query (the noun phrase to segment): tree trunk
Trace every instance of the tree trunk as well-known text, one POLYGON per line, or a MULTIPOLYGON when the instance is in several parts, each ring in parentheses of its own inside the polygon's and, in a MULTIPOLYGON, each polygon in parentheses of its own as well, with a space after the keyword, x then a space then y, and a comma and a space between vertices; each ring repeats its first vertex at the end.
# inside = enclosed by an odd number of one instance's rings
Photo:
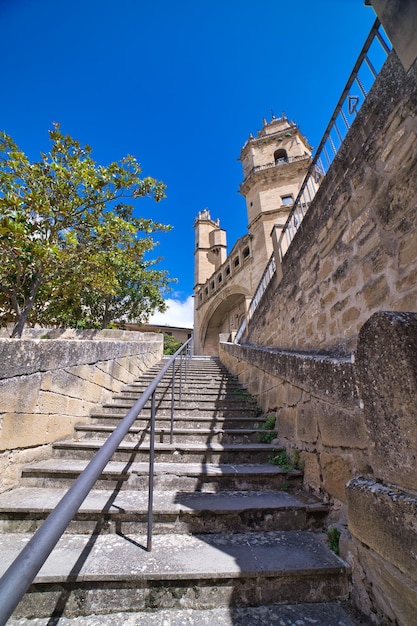
POLYGON ((11 336, 11 338, 16 338, 14 337, 21 338, 23 330, 26 324, 28 316, 32 308, 32 304, 30 307, 25 307, 18 317, 14 326, 11 336))
POLYGON ((12 304, 14 309, 16 313, 16 321, 11 335, 11 339, 16 337, 21 338, 23 330, 27 322, 28 317, 33 307, 36 297, 37 293, 42 281, 39 275, 34 282, 31 289, 30 296, 27 300, 26 299, 24 305, 21 309, 16 296, 12 298, 12 304))

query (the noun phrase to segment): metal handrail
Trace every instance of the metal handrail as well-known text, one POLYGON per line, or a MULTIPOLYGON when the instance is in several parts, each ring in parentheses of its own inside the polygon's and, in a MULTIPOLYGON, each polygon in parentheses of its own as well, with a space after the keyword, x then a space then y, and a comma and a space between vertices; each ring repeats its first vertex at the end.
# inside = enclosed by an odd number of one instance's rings
MULTIPOLYGON (((359 71, 365 64, 372 75, 374 81, 378 73, 368 57, 368 53, 374 41, 378 42, 387 57, 391 49, 380 32, 381 24, 377 17, 373 25, 335 108, 301 186, 300 190, 281 233, 278 245, 281 257, 280 262, 285 254, 283 247, 284 236, 286 240, 285 250, 287 250, 295 235, 311 203, 319 183, 327 172, 342 144, 344 139, 351 126, 352 119, 349 123, 343 108, 347 101, 351 102, 350 90, 355 81, 358 86, 364 100, 367 96, 367 92, 359 76, 359 71), (339 114, 345 127, 344 135, 337 125, 339 114), (336 146, 331 134, 334 129, 339 142, 339 147, 336 146), (325 147, 328 140, 333 154, 329 154, 325 147), (327 161, 327 167, 323 160, 327 161)), ((355 117, 359 109, 360 99, 356 95, 353 109, 349 111, 350 115, 355 117)))
POLYGON ((274 255, 272 254, 264 271, 254 295, 250 303, 246 316, 242 321, 235 335, 235 342, 239 342, 244 333, 245 330, 265 291, 276 271, 276 267, 274 255))
POLYGON ((336 106, 313 159, 308 169, 296 199, 281 232, 278 242, 279 259, 275 259, 274 253, 270 259, 253 298, 252 298, 247 316, 242 322, 235 336, 235 344, 240 341, 251 318, 276 270, 276 262, 280 263, 300 226, 304 217, 308 210, 318 187, 339 150, 352 122, 352 118, 350 124, 343 109, 347 100, 350 104, 354 100, 353 110, 349 110, 349 114, 356 117, 358 111, 359 97, 352 97, 349 92, 355 81, 359 89, 363 99, 368 95, 359 75, 359 70, 365 65, 371 73, 374 81, 378 73, 369 58, 368 53, 374 41, 379 42, 386 59, 391 49, 380 31, 382 27, 378 17, 374 23, 336 106), (339 114, 345 127, 344 136, 336 124, 339 114), (331 134, 334 130, 340 145, 336 146, 331 134), (326 148, 327 140, 329 142, 333 155, 329 154, 326 148), (322 156, 327 160, 327 169, 322 159, 322 156), (268 278, 264 275, 268 271, 268 278))
POLYGON ((191 353, 192 336, 168 361, 129 411, 67 492, 7 570, 0 580, 0 625, 4 626, 32 582, 99 477, 112 456, 149 399, 151 400, 149 474, 147 551, 151 551, 152 545, 154 449, 155 441, 155 398, 156 390, 163 377, 171 366, 175 370, 175 360, 185 352, 189 357, 191 353))

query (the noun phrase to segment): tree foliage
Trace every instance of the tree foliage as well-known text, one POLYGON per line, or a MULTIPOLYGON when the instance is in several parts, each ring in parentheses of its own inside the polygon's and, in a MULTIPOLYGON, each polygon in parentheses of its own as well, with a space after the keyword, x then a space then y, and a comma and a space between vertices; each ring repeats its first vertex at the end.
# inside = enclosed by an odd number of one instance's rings
POLYGON ((164 333, 164 345, 163 349, 164 355, 172 355, 176 353, 183 344, 182 343, 175 340, 173 336, 169 335, 166 333, 164 333))
POLYGON ((155 268, 156 261, 145 260, 145 255, 155 247, 152 233, 172 228, 150 219, 134 217, 132 205, 125 201, 148 195, 158 202, 164 197, 165 186, 151 177, 140 178, 141 169, 134 157, 130 156, 106 166, 99 165, 92 160, 90 148, 62 133, 56 123, 50 133, 52 147, 48 154, 41 153, 41 161, 31 162, 7 134, 0 134, 0 314, 2 323, 14 320, 13 336, 20 336, 26 323, 72 327, 105 327, 112 321, 129 320, 142 323, 153 310, 164 311, 162 292, 170 281, 166 272, 155 268))

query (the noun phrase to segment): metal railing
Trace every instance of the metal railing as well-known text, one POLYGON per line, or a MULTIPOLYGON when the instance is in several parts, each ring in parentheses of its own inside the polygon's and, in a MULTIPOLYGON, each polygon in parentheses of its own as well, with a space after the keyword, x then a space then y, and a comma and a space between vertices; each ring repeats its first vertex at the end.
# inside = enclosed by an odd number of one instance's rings
MULTIPOLYGON (((0 625, 4 626, 9 618, 71 521, 111 458, 148 401, 151 400, 148 503, 147 551, 152 551, 153 501, 153 483, 155 440, 156 389, 171 366, 173 370, 172 385, 175 389, 175 373, 180 370, 180 388, 179 397, 181 402, 182 378, 186 377, 189 359, 192 353, 192 338, 190 338, 168 361, 105 442, 90 462, 11 565, 0 580, 0 625), (179 357, 181 365, 176 364, 179 357)), ((171 411, 171 443, 172 441, 174 414, 174 394, 173 392, 171 411)))
POLYGON ((381 68, 390 51, 390 46, 384 38, 380 21, 376 19, 336 106, 302 184, 292 209, 283 228, 279 241, 280 261, 281 261, 301 224, 321 181, 331 165, 379 72, 375 66, 377 60, 381 68), (369 54, 372 46, 375 57, 374 63, 370 58, 369 54), (353 93, 352 88, 359 89, 353 93), (379 50, 374 50, 377 45, 379 50))
POLYGON ((276 267, 274 255, 272 254, 262 276, 255 293, 252 299, 247 313, 245 319, 243 319, 241 324, 238 329, 235 336, 235 342, 239 342, 246 328, 248 323, 257 307, 267 287, 276 271, 276 267))
POLYGON ((257 165, 252 168, 243 181, 242 185, 244 185, 253 174, 263 170, 267 170, 284 165, 291 163, 305 160, 310 158, 310 155, 299 155, 283 157, 273 162, 269 162, 262 165, 257 165))
MULTIPOLYGON (((376 68, 376 60, 380 70, 392 48, 384 37, 380 21, 376 19, 336 106, 302 184, 299 192, 278 240, 278 248, 280 257, 277 261, 281 263, 307 212, 318 188, 340 148, 355 118, 379 72, 376 68), (374 62, 370 57, 371 48, 375 58, 374 62), (355 85, 359 92, 351 92, 355 85)), ((235 336, 235 343, 239 342, 245 332, 247 325, 258 305, 265 290, 276 270, 276 261, 273 254, 252 300, 246 317, 239 328, 235 336)))

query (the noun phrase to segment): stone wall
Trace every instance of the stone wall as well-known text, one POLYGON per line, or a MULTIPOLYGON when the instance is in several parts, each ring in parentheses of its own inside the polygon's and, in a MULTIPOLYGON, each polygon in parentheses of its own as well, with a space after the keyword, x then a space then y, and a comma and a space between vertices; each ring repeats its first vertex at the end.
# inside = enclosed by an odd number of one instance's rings
POLYGON ((74 423, 86 421, 91 410, 107 400, 124 385, 130 383, 162 357, 163 347, 163 338, 161 334, 117 331, 48 331, 27 331, 23 339, 0 339, 0 360, 2 364, 0 375, 0 471, 2 478, 0 490, 10 489, 18 483, 22 464, 50 456, 52 441, 72 435, 74 423), (60 338, 39 338, 43 336, 60 338))
POLYGON ((220 359, 256 397, 265 414, 275 417, 277 436, 275 445, 288 451, 298 450, 304 469, 304 486, 323 497, 331 505, 329 521, 341 530, 340 555, 352 566, 352 596, 357 605, 378 624, 413 625, 417 609, 417 422, 415 406, 417 399, 417 313, 380 312, 373 315, 359 332, 356 354, 349 357, 326 353, 293 352, 250 345, 241 346, 225 342, 220 344, 220 359))
POLYGON ((354 350, 359 330, 372 313, 380 310, 417 311, 417 187, 415 183, 417 175, 417 69, 416 64, 407 74, 393 51, 360 111, 313 201, 302 225, 283 260, 281 282, 276 278, 269 286, 261 303, 250 322, 246 339, 249 343, 301 350, 333 348, 338 345, 347 351, 354 350))
POLYGON ((305 473, 305 486, 322 495, 331 505, 330 521, 341 530, 340 551, 352 569, 352 596, 359 607, 377 624, 414 625, 417 608, 417 356, 417 107, 417 65, 406 72, 393 51, 346 137, 282 263, 282 269, 271 282, 249 324, 244 345, 220 343, 220 358, 257 398, 264 411, 276 418, 277 447, 299 450, 305 473))
POLYGON ((229 370, 239 377, 240 381, 257 400, 265 414, 276 418, 277 447, 300 451, 305 471, 305 486, 333 503, 332 517, 337 521, 346 521, 347 499, 345 487, 348 480, 359 473, 367 473, 369 469, 368 439, 355 377, 354 364, 350 358, 319 354, 299 353, 248 345, 242 346, 230 343, 220 343, 220 358, 229 370))

